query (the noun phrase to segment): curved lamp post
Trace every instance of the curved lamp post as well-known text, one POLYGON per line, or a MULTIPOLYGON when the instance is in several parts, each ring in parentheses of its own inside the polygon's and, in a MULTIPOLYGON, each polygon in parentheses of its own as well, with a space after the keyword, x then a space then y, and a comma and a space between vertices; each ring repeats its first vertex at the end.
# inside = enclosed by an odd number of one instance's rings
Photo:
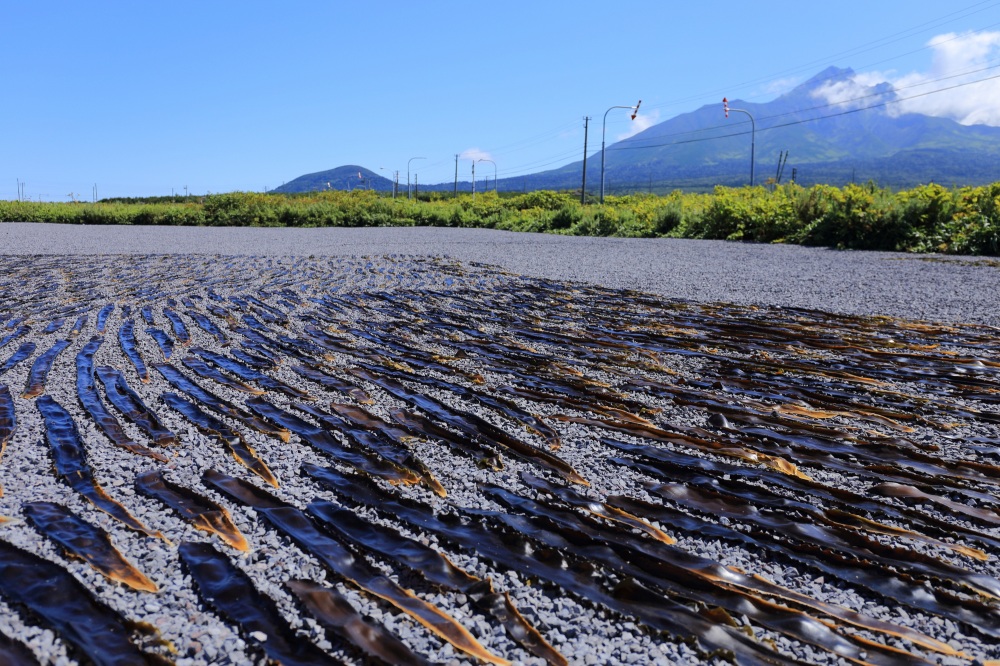
POLYGON ((740 112, 746 114, 750 120, 752 129, 751 150, 751 168, 750 173, 751 179, 750 184, 752 188, 754 185, 754 164, 755 142, 755 124, 753 116, 747 111, 743 109, 730 108, 728 105, 728 100, 724 97, 723 102, 726 118, 728 118, 730 112, 740 112))
POLYGON ((610 107, 605 113, 602 124, 602 145, 601 180, 600 203, 604 204, 605 174, 605 139, 606 119, 608 114, 611 110, 619 108, 632 110, 631 120, 635 120, 641 101, 640 101, 634 106, 619 105, 610 107))
POLYGON ((408 187, 407 198, 409 199, 411 198, 410 193, 411 192, 410 187, 410 164, 413 160, 422 159, 427 159, 424 157, 413 157, 408 160, 407 165, 407 189, 408 187))
POLYGON ((398 182, 398 170, 387 169, 384 167, 380 167, 380 170, 385 170, 390 174, 390 178, 392 185, 392 198, 395 199, 398 182))
MULTIPOLYGON (((497 164, 492 160, 483 158, 476 161, 479 162, 488 162, 494 165, 494 175, 495 191, 496 193, 497 168, 497 164)), ((487 191, 488 189, 488 182, 487 184, 487 191)))

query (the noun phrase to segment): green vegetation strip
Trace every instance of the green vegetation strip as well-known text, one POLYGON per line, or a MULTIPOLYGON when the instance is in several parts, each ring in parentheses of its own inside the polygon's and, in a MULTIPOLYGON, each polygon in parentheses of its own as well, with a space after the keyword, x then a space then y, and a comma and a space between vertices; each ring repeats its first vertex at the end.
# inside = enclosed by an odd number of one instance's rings
POLYGON ((711 193, 674 192, 664 196, 640 194, 606 198, 606 204, 581 205, 578 194, 541 191, 519 194, 450 195, 439 193, 423 194, 420 199, 393 198, 373 191, 332 191, 295 195, 238 192, 172 200, 150 199, 109 200, 91 204, 0 201, 0 222, 43 222, 89 224, 316 227, 429 226, 480 228, 587 236, 664 237, 774 242, 844 248, 1000 256, 1000 183, 979 187, 947 188, 933 183, 902 192, 866 185, 800 187, 796 184, 735 188, 718 187, 711 193))

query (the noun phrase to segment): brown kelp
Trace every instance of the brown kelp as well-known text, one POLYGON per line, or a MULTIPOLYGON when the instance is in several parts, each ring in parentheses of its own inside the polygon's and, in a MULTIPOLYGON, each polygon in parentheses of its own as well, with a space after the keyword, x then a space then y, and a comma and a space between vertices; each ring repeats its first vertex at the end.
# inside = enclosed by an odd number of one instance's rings
POLYGON ((132 564, 116 549, 107 533, 84 520, 62 505, 51 502, 30 502, 22 505, 22 509, 29 522, 40 532, 62 547, 68 555, 82 559, 107 578, 124 584, 138 591, 155 592, 159 589, 149 578, 132 564))

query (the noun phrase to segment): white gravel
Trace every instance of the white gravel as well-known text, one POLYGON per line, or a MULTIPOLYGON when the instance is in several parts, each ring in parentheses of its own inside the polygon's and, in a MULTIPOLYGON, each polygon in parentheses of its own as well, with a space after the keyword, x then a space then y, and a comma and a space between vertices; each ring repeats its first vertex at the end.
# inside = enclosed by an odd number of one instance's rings
POLYGON ((680 299, 819 309, 846 314, 877 315, 1000 325, 1000 263, 996 260, 972 257, 875 252, 840 251, 823 248, 675 239, 628 239, 579 237, 454 228, 222 228, 82 226, 46 224, 0 223, 0 254, 159 254, 163 253, 288 256, 446 255, 462 261, 494 265, 518 274, 549 279, 578 281, 620 289, 634 289, 680 299))
MULTIPOLYGON (((469 325, 567 368, 577 361, 556 344, 512 335, 506 327, 515 315, 544 317, 587 307, 587 296, 564 281, 658 294, 669 303, 719 301, 777 309, 707 308, 722 323, 792 319, 789 307, 969 323, 953 330, 978 338, 986 356, 1000 347, 999 268, 988 260, 696 241, 597 239, 456 229, 255 229, 94 227, 0 223, 0 339, 12 331, 5 323, 24 316, 32 331, 0 349, 1 363, 24 341, 38 344, 32 356, 0 377, 14 395, 18 427, 0 461, 0 515, 15 519, 0 526, 0 538, 58 563, 122 616, 154 626, 175 651, 148 646, 184 665, 261 663, 258 632, 242 632, 203 604, 179 561, 176 545, 185 540, 210 541, 252 579, 299 635, 351 663, 361 663, 357 654, 332 648, 325 631, 298 608, 282 582, 301 577, 335 586, 365 617, 379 622, 436 664, 472 663, 410 618, 328 573, 314 557, 289 544, 251 510, 228 500, 203 484, 200 474, 210 468, 257 482, 223 447, 158 400, 170 387, 151 365, 163 359, 138 311, 148 303, 158 326, 175 338, 163 307, 181 314, 195 346, 226 354, 229 350, 187 316, 183 299, 200 296, 194 308, 202 313, 211 296, 260 296, 279 311, 282 288, 304 299, 281 334, 302 338, 314 297, 365 298, 363 306, 347 307, 335 336, 352 327, 402 336, 408 344, 448 357, 454 337, 407 333, 404 329, 440 317, 460 321, 471 303, 488 309, 495 298, 521 288, 547 297, 531 303, 502 301, 508 310, 492 310, 469 325), (114 447, 89 419, 75 397, 75 356, 95 332, 98 309, 116 302, 94 364, 115 366, 142 399, 182 441, 162 468, 169 479, 227 506, 252 548, 243 556, 133 489, 133 478, 159 463, 114 447), (92 507, 55 475, 41 417, 33 402, 20 397, 33 361, 70 332, 75 311, 57 333, 42 332, 61 310, 79 305, 90 314, 87 324, 55 363, 45 389, 77 422, 95 478, 139 519, 170 541, 146 538, 92 507), (162 589, 155 595, 130 591, 67 556, 20 517, 25 501, 56 501, 109 533, 119 548, 162 589), (138 350, 149 369, 150 383, 142 383, 117 342, 126 304, 131 307, 138 350), (394 294, 409 304, 407 312, 394 312, 380 296, 394 294), (568 305, 554 305, 560 296, 572 296, 568 305)), ((438 549, 471 574, 492 577, 498 590, 508 591, 521 611, 572 664, 697 663, 692 646, 657 633, 629 618, 504 568, 376 511, 360 509, 363 516, 438 549)), ((706 535, 675 533, 679 548, 833 604, 926 633, 963 651, 968 658, 927 657, 953 666, 1000 658, 1000 650, 974 628, 890 604, 867 591, 706 535)), ((658 369, 581 363, 588 379, 614 384, 623 376, 674 382, 681 388, 716 382, 721 359, 842 360, 836 348, 742 350, 717 331, 708 335, 697 356, 658 352, 658 369)), ((443 512, 455 507, 498 510, 477 484, 494 484, 534 499, 540 497, 521 480, 521 472, 545 476, 539 467, 507 455, 503 471, 482 469, 430 439, 412 447, 450 493, 444 500, 417 486, 398 490, 443 512)), ((991 461, 967 448, 967 439, 998 446, 1000 427, 970 411, 998 412, 988 393, 998 388, 993 366, 969 364, 958 369, 988 386, 978 399, 899 379, 886 389, 928 400, 924 415, 936 409, 968 410, 952 430, 922 425, 913 437, 941 446, 941 459, 991 461)), ((592 483, 580 492, 597 501, 619 494, 654 502, 642 484, 651 477, 608 460, 621 453, 597 442, 603 436, 646 445, 651 441, 548 418, 563 440, 558 454, 592 483)), ((276 496, 300 508, 315 499, 343 500, 298 472, 303 463, 330 465, 331 460, 293 437, 289 444, 249 431, 228 417, 219 418, 243 433, 282 484, 276 496)), ((380 561, 374 564, 459 620, 488 648, 519 664, 542 664, 458 592, 437 589, 380 561)), ((24 642, 45 664, 76 664, 64 641, 0 598, 0 632, 24 642)), ((496 392, 499 385, 518 382, 471 355, 454 361, 454 367, 483 374, 481 385, 436 371, 424 373, 511 401, 545 418, 568 409, 496 392)), ((656 423, 711 429, 707 408, 635 392, 656 423)), ((546 443, 509 418, 450 392, 413 383, 410 388, 471 413, 541 448, 546 443)), ((787 656, 814 664, 844 663, 827 653, 736 616, 736 625, 787 656)), ((302 379, 286 362, 268 375, 313 393, 318 407, 348 398, 302 379)), ((873 485, 859 465, 859 476, 819 467, 811 472, 825 483, 864 493, 873 485)), ((171 363, 199 384, 232 403, 244 405, 248 395, 192 375, 179 362, 189 351, 178 343, 171 363)), ((361 381, 376 402, 365 407, 384 418, 402 402, 361 381)), ((863 439, 884 429, 844 416, 822 425, 841 427, 863 439)), ((925 512, 1000 540, 1000 526, 985 527, 949 517, 928 503, 925 512)), ((997 578, 999 552, 984 562, 956 561, 975 573, 997 578)), ((755 399, 712 387, 721 405, 739 405, 755 399)), ((355 347, 393 357, 393 351, 354 337, 355 347)), ((270 390, 265 399, 290 411, 294 401, 270 390)), ((988 496, 997 485, 975 480, 965 489, 988 496)), ((135 442, 151 444, 139 428, 119 417, 135 442)), ((605 350, 605 354, 649 364, 650 356, 605 350)), ((242 338, 219 317, 211 317, 236 345, 242 338)), ((669 333, 695 340, 699 334, 680 325, 669 333)), ((723 454, 703 453, 702 458, 741 465, 723 454)), ((937 545, 920 550, 952 562, 937 545)), ((327 360, 333 368, 351 362, 334 353, 327 360)), ((739 521, 722 518, 717 523, 748 531, 739 521)), ((835 384, 823 378, 811 384, 819 392, 835 384)), ((566 332, 593 322, 567 320, 566 332)), ((860 333, 865 344, 881 346, 882 340, 860 333)), ((929 379, 956 368, 935 366, 929 379)), ((840 322, 817 313, 815 322, 840 322)), ((956 356, 981 353, 966 346, 956 356)))

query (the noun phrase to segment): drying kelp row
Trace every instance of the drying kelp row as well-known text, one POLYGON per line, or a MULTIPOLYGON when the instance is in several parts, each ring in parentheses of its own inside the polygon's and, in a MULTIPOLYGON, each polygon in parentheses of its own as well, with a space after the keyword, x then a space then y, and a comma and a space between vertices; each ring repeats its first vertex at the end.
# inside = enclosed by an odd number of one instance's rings
POLYGON ((430 663, 459 658, 482 663, 584 664, 587 647, 600 662, 729 660, 744 663, 971 664, 1000 658, 1000 509, 1000 332, 993 329, 682 302, 512 276, 442 260, 405 257, 353 260, 175 257, 11 258, 0 276, 0 560, 0 653, 16 664, 67 656, 82 663, 198 663, 266 657, 280 663, 430 663))

